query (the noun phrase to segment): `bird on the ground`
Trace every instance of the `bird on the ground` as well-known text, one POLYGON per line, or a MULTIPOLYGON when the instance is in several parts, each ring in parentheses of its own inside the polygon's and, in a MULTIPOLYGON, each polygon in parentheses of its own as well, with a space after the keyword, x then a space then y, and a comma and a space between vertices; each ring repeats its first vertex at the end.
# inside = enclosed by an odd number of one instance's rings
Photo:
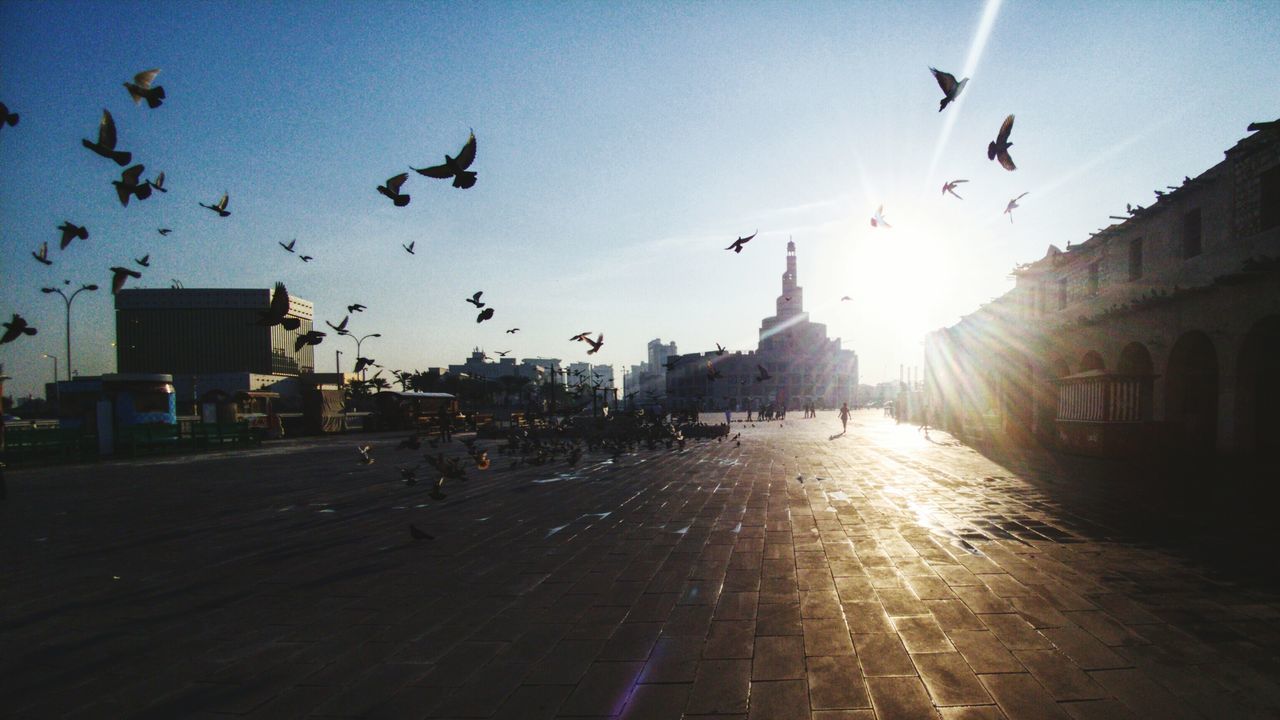
POLYGON ((519 326, 515 328, 507 329, 505 332, 508 334, 514 334, 520 331, 520 330, 519 326))
POLYGON ((746 237, 739 237, 729 246, 724 249, 727 250, 732 250, 736 253, 740 253, 742 250, 744 245, 751 240, 758 234, 758 230, 751 235, 746 237))
POLYGON ((597 337, 595 341, 590 340, 588 337, 583 340, 592 347, 586 353, 587 355, 594 354, 599 351, 603 344, 603 335, 601 332, 597 337))
POLYGON ((169 228, 159 228, 158 233, 162 236, 167 236, 173 231, 169 228))
POLYGON ((398 468, 401 479, 406 486, 414 486, 417 482, 417 466, 410 468, 406 468, 404 467, 398 468))
POLYGON ((1025 192, 1020 195, 1010 200, 1007 205, 1004 214, 1009 214, 1011 223, 1013 222, 1012 211, 1019 206, 1017 201, 1026 196, 1030 192, 1025 192))
POLYGON ((152 180, 148 180, 147 183, 155 190, 161 192, 166 193, 169 191, 164 187, 165 179, 165 172, 161 172, 152 180))
POLYGON ((851 301, 851 297, 846 295, 841 297, 840 301, 844 302, 845 301, 851 301))
POLYGON ((281 282, 276 282, 268 309, 264 311, 259 311, 260 318, 254 324, 268 327, 278 325, 287 330, 296 330, 300 325, 300 318, 287 317, 290 307, 290 299, 285 285, 281 282))
POLYGON ((443 493, 442 490, 444 484, 445 478, 440 476, 433 485, 431 492, 427 495, 433 499, 439 501, 447 498, 447 494, 443 493))
POLYGON ((937 70, 936 68, 930 67, 930 70, 938 84, 944 95, 940 103, 939 113, 949 104, 955 101, 970 78, 965 78, 957 82, 956 78, 951 74, 937 70))
POLYGON ((314 346, 320 344, 327 333, 319 331, 312 330, 298 335, 295 340, 295 352, 299 352, 303 347, 309 345, 314 346))
POLYGON ((310 262, 315 257, 308 255, 299 255, 299 259, 305 263, 306 262, 310 262))
POLYGON ((19 114, 10 112, 8 108, 4 103, 0 103, 0 127, 7 125, 11 127, 16 126, 20 119, 19 114))
POLYGON ((198 203, 202 206, 215 212, 221 217, 226 217, 230 215, 230 212, 226 210, 227 205, 229 201, 229 195, 225 191, 224 194, 217 203, 210 205, 202 203, 198 203))
POLYGON ((127 207, 131 196, 135 197, 140 201, 147 199, 151 196, 151 187, 148 182, 141 180, 141 175, 145 168, 143 164, 136 164, 122 171, 121 179, 111 183, 116 189, 117 195, 121 205, 127 207))
POLYGON ((726 349, 717 342, 716 345, 717 348, 715 352, 716 356, 722 356, 726 353, 726 349))
POLYGON ((481 308, 485 307, 485 303, 479 300, 484 291, 476 291, 471 298, 467 298, 466 302, 473 304, 477 308, 481 308))
POLYGON ((349 334, 346 329, 349 319, 349 315, 343 318, 341 322, 336 325, 325 321, 328 326, 339 334, 342 335, 349 334))
POLYGON ((885 221, 883 217, 883 204, 877 210, 870 221, 871 227, 880 227, 891 228, 892 226, 885 221))
POLYGON ((568 340, 573 341, 586 341, 589 337, 593 331, 586 331, 573 336, 568 340))
POLYGON ((137 279, 141 278, 141 273, 132 269, 118 266, 114 266, 109 269, 113 272, 112 285, 112 295, 118 293, 123 287, 127 279, 131 277, 137 279))
POLYGON ((445 156, 445 164, 424 168, 410 168, 421 175, 437 179, 444 179, 453 178, 453 187, 464 189, 470 188, 475 184, 477 175, 468 169, 475 159, 476 151, 476 139, 473 130, 457 157, 445 156))
POLYGON ((956 193, 955 189, 958 184, 968 182, 968 179, 958 179, 946 182, 942 187, 942 194, 946 194, 949 193, 958 198, 963 200, 963 198, 956 193))
POLYGON ((149 267, 149 254, 145 254, 142 258, 134 258, 134 262, 143 267, 149 267))
POLYGON ((756 379, 757 383, 766 381, 772 377, 764 366, 757 364, 758 372, 756 379))
POLYGON ((32 254, 35 259, 46 266, 53 264, 52 261, 47 259, 48 250, 47 243, 43 241, 38 251, 33 251, 32 254))
POLYGON ((98 138, 96 143, 86 139, 81 140, 84 146, 99 155, 112 160, 122 167, 130 163, 132 155, 129 151, 116 151, 117 139, 116 127, 110 112, 104 109, 99 125, 98 138))
POLYGON ((1001 166, 1010 171, 1016 170, 1016 166, 1007 150, 1013 145, 1008 141, 1014 122, 1014 115, 1010 114, 1006 117, 1001 126, 995 141, 989 143, 987 154, 990 160, 998 160, 1001 166))
POLYGON ((418 254, 413 251, 413 246, 418 244, 418 240, 410 240, 408 246, 401 242, 400 247, 404 248, 404 251, 412 255, 418 254))
POLYGON ((479 323, 488 320, 492 318, 494 314, 494 308, 489 307, 479 311, 481 312, 477 315, 476 322, 479 323))
POLYGON ((135 75, 132 82, 123 83, 136 105, 145 99, 150 108, 154 109, 161 105, 165 97, 165 89, 161 86, 151 86, 161 69, 157 68, 140 72, 135 75))
POLYGON ((511 351, 512 350, 507 350, 509 351, 496 351, 496 352, 500 357, 504 357, 508 355, 511 351))
POLYGON ((410 531, 411 537, 415 540, 435 540, 434 536, 423 531, 413 524, 410 524, 410 531))
POLYGON ((374 365, 375 361, 373 359, 362 357, 357 357, 355 367, 353 371, 355 373, 361 373, 367 367, 374 365))
POLYGON ((0 344, 6 344, 14 340, 23 335, 36 335, 38 331, 35 327, 31 327, 23 317, 16 313, 13 313, 11 321, 2 323, 5 330, 2 336, 0 336, 0 344))
POLYGON ((403 207, 410 203, 411 195, 401 193, 400 189, 408 177, 408 173, 401 173, 385 180, 385 185, 376 186, 377 191, 393 201, 393 204, 397 207, 403 207))
POLYGON ((297 241, 295 237, 288 244, 278 241, 278 245, 279 245, 288 252, 293 253, 297 241))
POLYGON ((365 465, 374 464, 374 459, 370 456, 371 446, 367 445, 359 446, 358 444, 357 449, 359 455, 358 462, 365 465))

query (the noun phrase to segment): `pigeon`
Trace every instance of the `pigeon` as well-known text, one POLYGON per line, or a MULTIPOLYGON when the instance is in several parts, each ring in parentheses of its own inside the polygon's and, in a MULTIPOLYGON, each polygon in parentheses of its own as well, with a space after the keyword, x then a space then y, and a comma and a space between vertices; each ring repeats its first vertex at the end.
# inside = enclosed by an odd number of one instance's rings
POLYGON ((892 226, 885 221, 883 217, 883 205, 880 205, 870 222, 872 227, 880 227, 891 228, 892 226))
POLYGON ((758 373, 756 379, 757 383, 763 382, 770 379, 771 377, 766 368, 762 365, 757 364, 758 373))
POLYGON ((1017 201, 1026 196, 1030 192, 1025 192, 1009 201, 1005 210, 1004 213, 1010 215, 1011 225, 1013 221, 1012 210, 1018 207, 1017 201))
POLYGON ((305 346, 310 345, 314 346, 320 344, 327 333, 313 330, 298 335, 295 340, 295 352, 299 351, 305 346))
POLYGON ((414 486, 417 482, 417 478, 416 474, 417 468, 416 466, 412 468, 398 468, 401 479, 406 486, 414 486))
POLYGON ((512 350, 507 350, 509 351, 496 351, 496 352, 500 357, 504 357, 508 355, 511 351, 512 350))
POLYGON ((717 342, 716 345, 718 349, 714 352, 718 356, 723 356, 727 350, 717 342))
POLYGON ((955 101, 970 78, 965 78, 957 83, 955 76, 938 70, 930 66, 930 70, 938 84, 944 94, 944 98, 940 101, 939 113, 949 104, 955 101))
POLYGON ((141 273, 132 269, 123 267, 114 266, 109 269, 113 272, 112 285, 112 295, 118 293, 123 287, 127 279, 131 277, 136 279, 141 278, 141 273))
POLYGON ((14 313, 11 321, 2 324, 5 330, 2 336, 0 336, 0 344, 8 344, 22 335, 37 335, 37 329, 28 325, 27 321, 18 314, 14 313))
POLYGON ((592 331, 587 331, 578 334, 574 336, 569 339, 571 341, 586 341, 589 337, 592 331))
POLYGON ((354 373, 361 373, 366 368, 374 364, 376 362, 372 359, 363 357, 357 357, 354 373))
POLYGON ((956 193, 955 189, 958 184, 969 182, 965 179, 957 179, 945 183, 942 187, 942 194, 950 193, 951 194, 959 199, 964 199, 956 193))
POLYGON ((411 537, 415 540, 435 540, 434 536, 423 531, 413 524, 410 524, 410 531, 411 537))
POLYGON ((218 202, 212 205, 207 205, 203 203, 199 203, 200 205, 217 213, 221 217, 226 217, 230 215, 230 212, 226 210, 229 199, 228 193, 224 192, 224 194, 218 202))
POLYGON ((291 253, 295 252, 294 247, 296 243, 296 238, 287 243, 279 242, 278 243, 282 248, 291 253))
POLYGON ((148 180, 146 184, 150 185, 154 190, 165 193, 169 191, 164 187, 165 177, 165 172, 160 172, 154 180, 148 180))
POLYGON ((470 298, 466 299, 466 302, 473 304, 477 308, 481 308, 485 307, 485 303, 480 301, 480 298, 484 291, 478 291, 470 298))
POLYGON ((115 124, 110 112, 104 109, 99 126, 98 139, 96 143, 90 141, 86 139, 82 140, 82 145, 99 155, 112 160, 122 167, 128 165, 132 158, 132 153, 124 151, 116 151, 117 137, 115 124))
POLYGON ((150 108, 154 109, 160 106, 165 96, 165 92, 162 86, 151 86, 160 71, 158 68, 140 72, 135 75, 132 83, 126 81, 124 85, 136 105, 145 99, 150 108))
POLYGON ((47 259, 47 255, 48 251, 47 242, 42 242, 42 243, 38 251, 33 251, 32 254, 35 259, 46 266, 53 264, 52 261, 47 259))
POLYGON ((851 301, 851 297, 846 295, 841 297, 840 301, 844 302, 845 301, 851 301))
POLYGON ((412 241, 407 245, 402 245, 403 249, 410 254, 415 254, 414 248, 416 244, 416 241, 412 241))
POLYGON ((349 334, 346 328, 349 319, 349 315, 344 317, 342 321, 339 324, 335 325, 326 321, 326 324, 339 334, 344 335, 349 334))
POLYGON ((365 310, 367 306, 357 303, 347 306, 348 313, 355 312, 361 312, 365 310))
POLYGON ((151 187, 149 183, 141 180, 141 174, 145 169, 145 165, 137 164, 122 171, 121 180, 111 182, 116 189, 117 195, 121 205, 127 207, 131 196, 137 197, 139 201, 147 199, 151 196, 151 187))
POLYGON ((4 103, 0 103, 0 128, 7 124, 8 126, 12 127, 17 125, 20 118, 18 113, 10 113, 8 107, 4 103))
POLYGON ((381 185, 377 186, 377 191, 392 200, 395 207, 403 207, 410 203, 411 195, 400 193, 400 189, 408 177, 408 173, 401 173, 386 180, 385 185, 381 185))
POLYGON ((519 326, 515 328, 509 329, 505 331, 508 334, 514 334, 520 331, 520 330, 519 326))
POLYGON ((996 140, 989 144, 987 153, 989 160, 998 160, 1001 166, 1010 171, 1016 170, 1016 166, 1007 150, 1013 145, 1008 141, 1014 122, 1014 115, 1009 114, 1003 122, 997 136, 996 140))
POLYGON ((433 485, 431 492, 429 493, 429 497, 435 500, 444 500, 447 496, 442 490, 444 484, 445 478, 441 475, 433 485))
POLYGON ((362 446, 357 446, 359 457, 358 461, 362 464, 367 465, 373 464, 374 460, 370 455, 371 446, 367 445, 362 446))
POLYGON ((584 342, 590 345, 591 349, 587 351, 588 355, 597 353, 603 344, 603 335, 602 333, 597 336, 597 340, 593 341, 588 338, 584 338, 584 342))
POLYGON ((167 236, 173 231, 169 228, 159 228, 158 233, 162 236, 167 236))
POLYGON ((276 282, 269 306, 266 311, 259 311, 260 318, 254 324, 269 327, 279 325, 287 330, 296 330, 300 325, 300 319, 296 318, 286 317, 290 309, 290 299, 285 285, 281 282, 276 282))
POLYGON ((134 258, 135 263, 143 267, 149 267, 149 254, 145 254, 142 258, 134 258))
POLYGON ((445 164, 424 168, 410 168, 424 176, 439 179, 446 179, 453 177, 453 186, 462 189, 472 188, 476 181, 476 173, 468 170, 475 158, 476 150, 476 139, 473 130, 468 140, 456 157, 445 156, 445 164))
POLYGON ((304 262, 310 262, 315 257, 308 255, 299 255, 299 259, 303 261, 304 262))
POLYGON ((483 310, 479 313, 475 322, 479 323, 492 318, 494 313, 494 308, 490 307, 483 310))
POLYGON ((758 234, 758 230, 751 235, 746 237, 739 237, 729 246, 724 249, 727 250, 733 250, 736 254, 741 252, 745 244, 751 240, 758 234))

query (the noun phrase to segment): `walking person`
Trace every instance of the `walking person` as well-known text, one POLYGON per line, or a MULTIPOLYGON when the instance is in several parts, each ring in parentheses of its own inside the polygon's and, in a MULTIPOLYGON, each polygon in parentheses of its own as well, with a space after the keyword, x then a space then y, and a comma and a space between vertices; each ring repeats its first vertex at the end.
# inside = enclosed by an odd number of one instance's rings
POLYGON ((447 442, 451 442, 452 430, 453 412, 447 404, 441 406, 437 418, 439 426, 439 434, 440 440, 447 442))
POLYGON ((842 435, 847 433, 847 423, 850 415, 850 411, 847 402, 844 402, 839 412, 839 417, 842 423, 842 435))

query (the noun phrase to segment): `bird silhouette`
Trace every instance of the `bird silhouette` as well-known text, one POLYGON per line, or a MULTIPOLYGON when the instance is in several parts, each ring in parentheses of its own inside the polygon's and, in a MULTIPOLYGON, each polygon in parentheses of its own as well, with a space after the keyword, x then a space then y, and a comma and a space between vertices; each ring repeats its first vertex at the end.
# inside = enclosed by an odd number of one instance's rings
POLYGON ((296 242, 296 238, 287 243, 279 242, 278 243, 282 248, 291 253, 295 252, 294 249, 296 242))
POLYGON ((424 168, 410 168, 421 175, 437 179, 444 179, 453 178, 453 187, 464 189, 472 187, 476 181, 476 173, 468 170, 475 158, 476 152, 476 139, 473 130, 457 157, 445 156, 445 164, 424 168))
POLYGON ((746 237, 739 237, 729 246, 724 249, 727 250, 733 250, 736 254, 741 252, 745 244, 751 240, 758 234, 758 230, 751 235, 746 237))
POLYGON ((402 482, 407 486, 412 486, 417 484, 417 466, 410 468, 403 467, 398 468, 402 482))
POLYGON ((588 355, 594 354, 599 351, 603 344, 603 335, 602 333, 597 336, 596 341, 593 341, 588 338, 584 338, 584 341, 592 347, 587 352, 588 355))
POLYGON ((314 259, 314 257, 309 255, 299 255, 299 259, 303 261, 304 262, 309 262, 314 259))
POLYGON ((357 303, 347 306, 348 313, 357 312, 362 312, 367 308, 364 305, 357 303))
POLYGON ((506 351, 496 351, 497 354, 501 357, 505 357, 512 351, 510 350, 506 351))
POLYGON ((415 540, 435 540, 434 536, 427 533, 418 528, 415 524, 410 524, 410 535, 415 540))
POLYGON ((158 233, 162 236, 167 236, 173 231, 169 228, 159 228, 158 233))
POLYGON ((47 259, 48 249, 48 243, 43 241, 38 251, 33 251, 32 254, 35 259, 46 266, 54 264, 52 261, 47 259))
POLYGON ((357 357, 355 365, 354 373, 360 373, 366 368, 375 364, 374 359, 362 357, 357 357))
POLYGON ((141 278, 141 273, 132 269, 118 266, 114 266, 109 269, 113 272, 112 285, 112 295, 118 293, 123 287, 127 279, 131 277, 136 279, 141 278))
POLYGON ((411 195, 401 193, 400 189, 408 177, 408 173, 401 173, 385 180, 385 185, 377 185, 377 191, 392 200, 395 207, 403 207, 410 203, 411 195))
POLYGON ((520 330, 519 326, 515 328, 507 329, 505 332, 508 334, 514 334, 520 331, 520 330))
POLYGON ((402 248, 410 254, 415 254, 414 248, 416 244, 416 241, 412 241, 407 245, 402 244, 402 248))
POLYGON ((374 459, 370 456, 371 446, 367 445, 359 446, 357 446, 358 456, 358 462, 364 465, 369 465, 374 463, 374 459))
POLYGON ((160 71, 158 68, 140 72, 135 75, 132 82, 123 83, 136 105, 145 99, 150 108, 154 109, 161 105, 165 96, 165 92, 162 86, 151 86, 160 71))
POLYGON ((892 226, 885 221, 883 217, 883 204, 877 210, 870 221, 871 227, 880 227, 891 228, 892 226))
POLYGON ((143 267, 149 267, 149 254, 145 254, 142 258, 134 258, 134 262, 143 267))
POLYGON ((1020 195, 1010 200, 1007 205, 1004 213, 1009 215, 1012 224, 1013 221, 1012 211, 1019 206, 1017 201, 1026 196, 1030 192, 1025 192, 1020 195))
POLYGON ((958 179, 946 182, 942 187, 942 194, 950 193, 951 194, 959 199, 964 199, 958 195, 955 191, 957 185, 969 181, 965 179, 958 179))
POLYGON ((757 365, 758 373, 756 379, 757 383, 766 381, 771 378, 771 376, 763 365, 757 365))
POLYGON ((716 345, 717 348, 715 352, 716 356, 723 356, 727 350, 717 342, 716 345))
POLYGON ((285 285, 281 282, 276 282, 269 305, 265 311, 259 311, 259 318, 254 324, 269 327, 279 325, 287 330, 296 330, 300 325, 300 318, 286 317, 290 309, 290 299, 285 285))
POLYGON ((229 201, 229 195, 225 191, 224 194, 217 203, 210 205, 199 203, 202 206, 215 212, 221 217, 226 217, 230 215, 230 212, 226 210, 227 205, 229 201))
POLYGON ((13 313, 11 321, 2 323, 5 330, 2 336, 0 336, 0 344, 5 344, 9 343, 23 335, 36 335, 38 331, 35 327, 31 327, 23 317, 16 313, 13 313))
POLYGON ((578 334, 574 336, 569 339, 571 341, 586 341, 589 337, 593 331, 587 331, 578 334))
POLYGON ((164 187, 165 179, 165 172, 160 172, 155 179, 146 181, 149 186, 153 189, 166 194, 169 191, 164 187))
POLYGON ((146 169, 144 165, 138 164, 129 167, 122 172, 120 180, 111 182, 116 189, 117 195, 121 205, 127 207, 131 196, 136 197, 140 201, 151 197, 151 187, 149 183, 141 180, 141 174, 146 169))
POLYGON ((989 144, 987 153, 989 160, 998 160, 1001 166, 1010 171, 1016 170, 1016 166, 1007 150, 1013 145, 1008 141, 1014 122, 1014 114, 1009 114, 1003 122, 998 133, 996 140, 989 144))
POLYGON ((940 103, 939 113, 949 104, 955 101, 970 78, 965 78, 957 83, 955 76, 938 70, 930 66, 930 70, 938 84, 944 95, 940 103))
POLYGON ((492 318, 494 314, 494 309, 491 307, 481 310, 477 317, 476 322, 479 323, 488 320, 492 318))
POLYGON ((295 340, 295 352, 299 352, 304 346, 311 345, 319 345, 327 334, 320 331, 311 330, 298 335, 295 340))
POLYGON ((328 326, 339 334, 344 335, 349 334, 346 329, 349 319, 349 315, 344 317, 340 323, 336 325, 325 321, 328 326))
POLYGON ((466 299, 466 302, 473 304, 477 308, 481 308, 485 307, 485 303, 479 300, 484 291, 478 291, 470 298, 466 299))
POLYGON ((20 118, 19 114, 10 112, 8 107, 4 103, 0 103, 0 127, 7 125, 11 127, 16 126, 18 123, 20 118))
POLYGON ((130 163, 133 155, 129 152, 116 150, 117 142, 116 126, 110 112, 104 109, 99 125, 98 138, 96 143, 83 138, 82 145, 101 156, 112 160, 122 167, 130 163))

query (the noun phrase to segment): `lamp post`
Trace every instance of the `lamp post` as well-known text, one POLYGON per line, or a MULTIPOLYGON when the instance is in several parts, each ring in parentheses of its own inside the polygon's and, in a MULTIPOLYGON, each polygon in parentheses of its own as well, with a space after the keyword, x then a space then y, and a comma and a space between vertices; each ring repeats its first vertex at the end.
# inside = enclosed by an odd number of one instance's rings
MULTIPOLYGON (((66 315, 66 354, 67 360, 66 365, 68 372, 67 381, 71 380, 71 370, 72 366, 70 332, 70 322, 71 304, 78 294, 84 291, 96 291, 99 287, 95 284, 85 284, 68 296, 59 288, 49 287, 41 288, 41 291, 46 294, 51 294, 55 293, 62 297, 65 303, 66 315)), ((69 285, 69 281, 63 281, 69 285)))
POLYGON ((58 378, 58 359, 56 355, 52 355, 45 353, 40 357, 54 360, 53 361, 54 371, 54 377, 55 389, 58 378))

